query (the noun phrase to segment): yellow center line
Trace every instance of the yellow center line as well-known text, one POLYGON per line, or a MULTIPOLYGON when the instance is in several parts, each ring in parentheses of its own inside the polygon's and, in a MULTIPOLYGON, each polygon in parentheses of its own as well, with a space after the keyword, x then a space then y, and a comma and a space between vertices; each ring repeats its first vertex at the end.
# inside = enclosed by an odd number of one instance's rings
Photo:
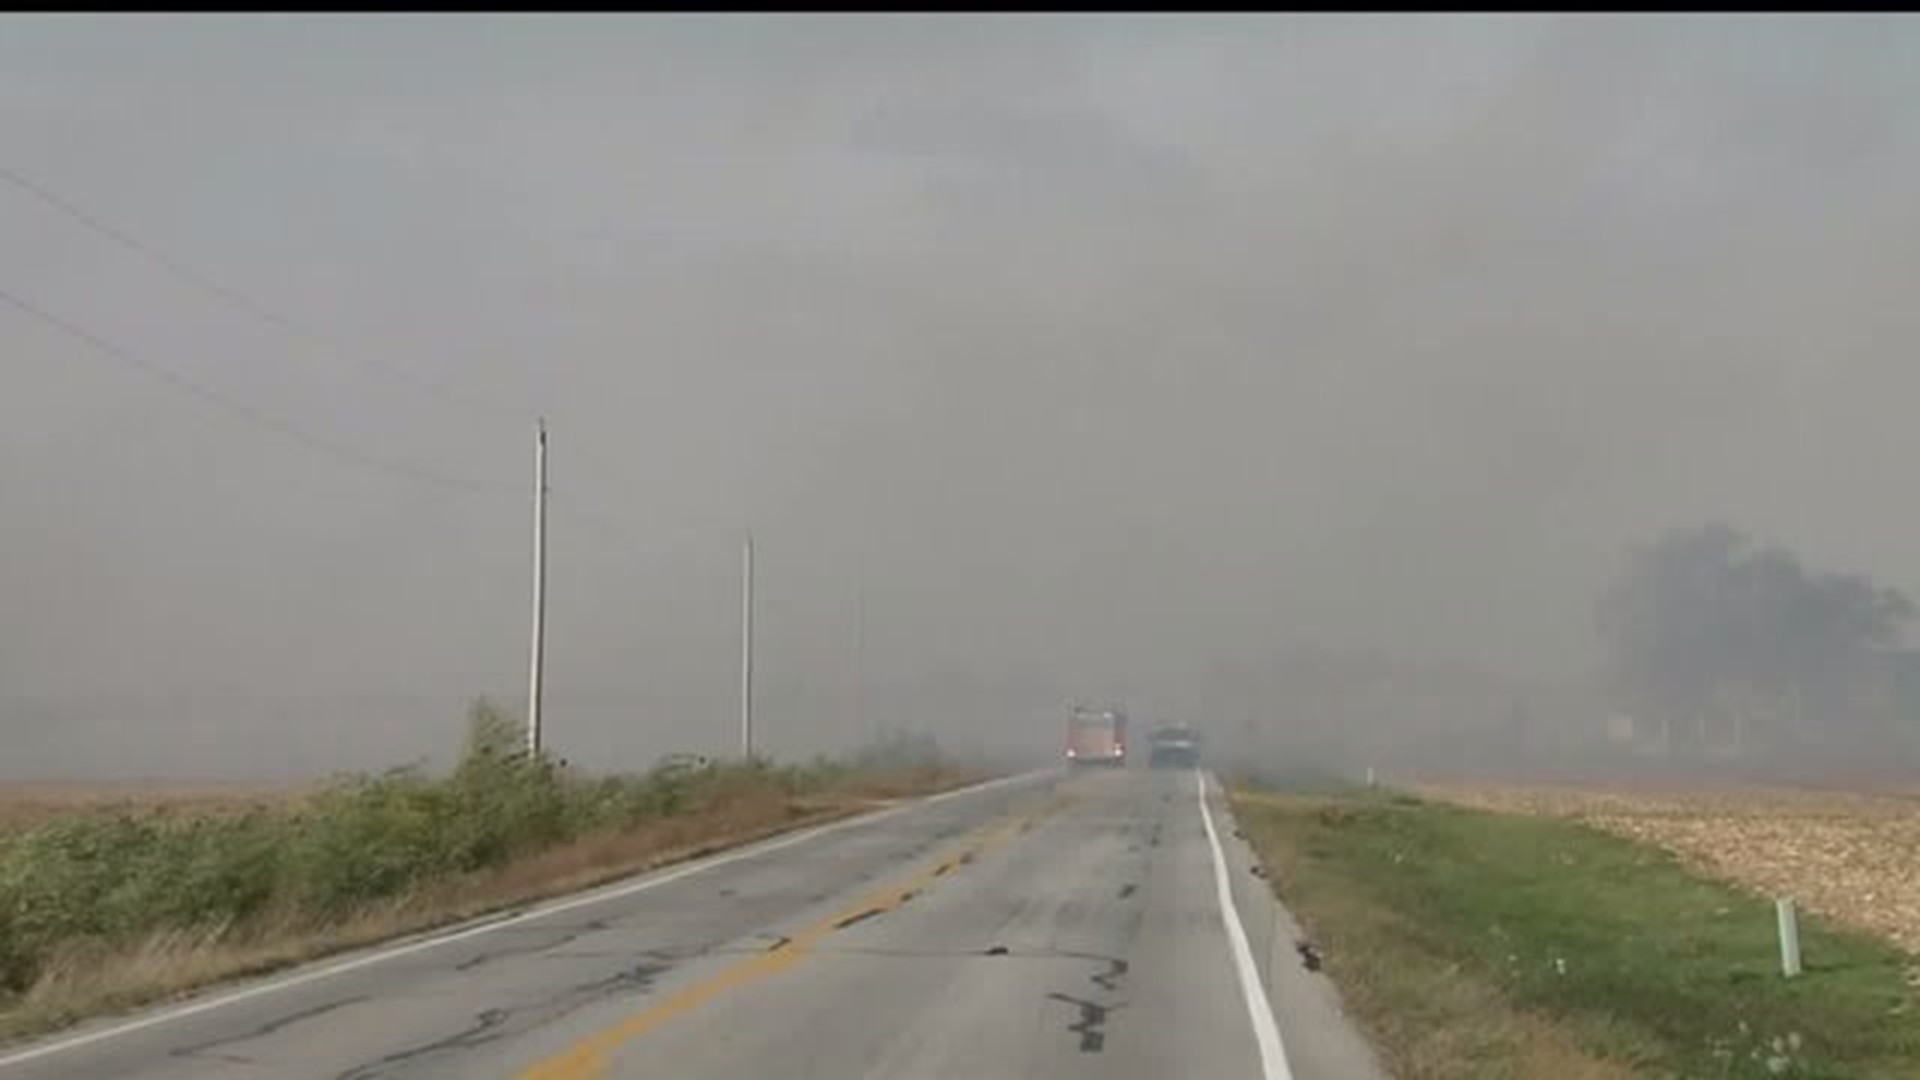
POLYGON ((1057 804, 977 830, 952 854, 896 883, 874 890, 853 907, 792 934, 785 942, 685 987, 611 1027, 591 1035, 569 1049, 519 1073, 515 1080, 590 1080, 601 1076, 621 1046, 732 990, 769 979, 801 963, 825 937, 860 920, 895 909, 954 870, 1024 831, 1034 822, 1056 809, 1057 804))

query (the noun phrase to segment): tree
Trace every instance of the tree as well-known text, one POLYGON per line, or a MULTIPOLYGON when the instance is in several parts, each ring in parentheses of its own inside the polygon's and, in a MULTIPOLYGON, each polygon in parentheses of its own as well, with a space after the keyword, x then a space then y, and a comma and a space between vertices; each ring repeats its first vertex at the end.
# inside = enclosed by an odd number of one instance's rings
POLYGON ((1600 598, 1598 613, 1612 687, 1636 713, 1678 722, 1675 741, 1688 741, 1696 730, 1684 723, 1704 714, 1720 692, 1734 686, 1792 702, 1803 715, 1809 706, 1824 724, 1843 722, 1842 702, 1855 681, 1901 642, 1905 626, 1917 613, 1908 597, 1861 576, 1808 571, 1795 555, 1775 547, 1754 548, 1744 535, 1718 521, 1692 530, 1676 531, 1632 552, 1623 573, 1600 598))

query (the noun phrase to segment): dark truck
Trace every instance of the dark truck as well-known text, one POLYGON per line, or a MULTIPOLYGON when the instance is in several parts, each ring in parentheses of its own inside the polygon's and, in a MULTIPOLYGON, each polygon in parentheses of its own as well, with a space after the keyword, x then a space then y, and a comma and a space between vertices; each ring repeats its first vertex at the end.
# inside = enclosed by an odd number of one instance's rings
POLYGON ((1196 767, 1199 762, 1199 735, 1185 724, 1167 724, 1154 728, 1149 737, 1149 765, 1156 768, 1196 767))

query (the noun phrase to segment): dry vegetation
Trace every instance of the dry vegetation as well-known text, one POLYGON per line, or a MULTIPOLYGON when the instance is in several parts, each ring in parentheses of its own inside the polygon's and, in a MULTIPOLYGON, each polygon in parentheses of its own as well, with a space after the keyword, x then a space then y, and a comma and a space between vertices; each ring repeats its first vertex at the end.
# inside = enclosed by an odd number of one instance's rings
POLYGON ((0 823, 0 1038, 22 1035, 205 985, 577 890, 656 866, 980 779, 979 773, 945 766, 908 743, 873 746, 856 761, 782 765, 759 762, 626 775, 586 776, 520 752, 516 725, 483 702, 475 711, 468 750, 451 774, 433 776, 413 767, 339 779, 309 790, 41 786, 9 792, 0 823))
POLYGON ((635 827, 607 830, 482 872, 433 883, 365 907, 339 920, 315 920, 307 911, 282 911, 239 928, 228 924, 164 927, 135 940, 112 944, 83 939, 50 955, 30 989, 9 1004, 0 998, 0 1040, 55 1029, 85 1017, 146 1004, 225 980, 263 973, 351 949, 568 894, 803 827, 821 824, 884 806, 895 799, 933 793, 978 781, 981 775, 957 769, 925 768, 873 776, 849 783, 844 789, 794 797, 770 790, 742 792, 706 813, 644 822, 635 827))
POLYGON ((1609 832, 1664 847, 1696 870, 1739 883, 1768 896, 1790 896, 1801 906, 1849 925, 1885 936, 1909 952, 1920 954, 1920 796, 1889 794, 1853 794, 1792 789, 1751 788, 1701 792, 1447 785, 1416 788, 1429 796, 1479 808, 1574 819, 1609 832))
POLYGON ((312 793, 309 787, 250 784, 185 784, 150 781, 0 784, 0 833, 23 830, 57 819, 79 814, 136 814, 144 816, 194 817, 241 815, 251 812, 290 809, 312 793))

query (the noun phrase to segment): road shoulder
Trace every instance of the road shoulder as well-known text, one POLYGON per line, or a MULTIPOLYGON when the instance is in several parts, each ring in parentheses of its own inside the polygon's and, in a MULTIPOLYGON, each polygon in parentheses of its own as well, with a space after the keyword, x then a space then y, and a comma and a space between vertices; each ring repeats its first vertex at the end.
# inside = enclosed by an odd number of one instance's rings
POLYGON ((1234 901, 1278 1027, 1292 1075, 1307 1080, 1390 1080, 1384 1066, 1341 1001, 1337 989, 1311 956, 1318 956, 1295 919, 1274 894, 1216 776, 1207 773, 1206 799, 1220 833, 1221 852, 1226 861, 1234 901))

